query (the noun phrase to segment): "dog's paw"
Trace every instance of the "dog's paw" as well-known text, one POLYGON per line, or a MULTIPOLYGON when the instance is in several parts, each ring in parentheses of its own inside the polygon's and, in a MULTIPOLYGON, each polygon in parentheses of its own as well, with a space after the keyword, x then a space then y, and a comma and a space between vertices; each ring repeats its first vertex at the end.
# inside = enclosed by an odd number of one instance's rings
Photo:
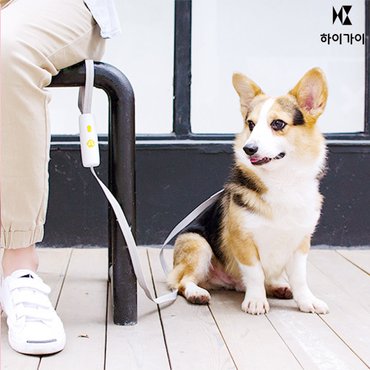
POLYGON ((275 298, 284 299, 292 299, 293 297, 293 295, 291 289, 288 287, 284 286, 282 287, 275 287, 273 290, 273 295, 275 298))
POLYGON ((304 312, 321 314, 325 314, 329 313, 329 308, 327 304, 323 301, 314 297, 310 298, 302 299, 298 301, 297 302, 298 308, 302 311, 304 312))
POLYGON ((267 297, 252 297, 246 296, 243 302, 242 303, 241 307, 244 312, 254 315, 258 315, 267 313, 269 310, 269 304, 266 298, 267 297))
POLYGON ((292 291, 291 290, 289 286, 271 286, 267 288, 267 295, 270 297, 272 297, 280 299, 292 299, 293 297, 292 291))
POLYGON ((211 298, 210 294, 207 290, 202 288, 191 282, 186 284, 186 289, 185 287, 184 295, 187 301, 193 304, 197 304, 202 305, 208 304, 211 298))

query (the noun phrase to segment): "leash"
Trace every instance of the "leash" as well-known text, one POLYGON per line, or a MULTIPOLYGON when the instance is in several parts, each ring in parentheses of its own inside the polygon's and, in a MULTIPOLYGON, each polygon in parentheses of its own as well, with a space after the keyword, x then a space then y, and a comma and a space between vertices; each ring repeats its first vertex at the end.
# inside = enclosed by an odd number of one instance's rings
POLYGON ((187 226, 201 214, 213 204, 216 202, 220 195, 224 190, 222 189, 209 197, 209 198, 199 205, 192 211, 182 220, 178 223, 170 233, 162 245, 159 256, 163 271, 167 275, 169 274, 169 270, 164 258, 163 253, 165 248, 172 239, 178 234, 187 226))
MULTIPOLYGON (((82 161, 84 167, 89 168, 94 177, 103 191, 115 214, 119 225, 125 239, 131 259, 134 271, 139 285, 150 300, 157 304, 169 303, 175 301, 179 291, 174 290, 157 298, 153 297, 146 282, 137 250, 137 246, 126 217, 120 205, 108 188, 100 179, 93 168, 99 166, 100 160, 98 138, 94 122, 94 117, 91 112, 94 81, 94 64, 93 60, 85 60, 86 72, 85 87, 80 87, 79 92, 78 104, 81 114, 79 119, 80 135, 80 142, 82 161)), ((164 273, 168 276, 169 270, 163 254, 164 249, 173 238, 205 210, 215 202, 223 191, 223 189, 213 195, 197 207, 181 221, 174 228, 166 239, 161 248, 159 256, 164 273)))

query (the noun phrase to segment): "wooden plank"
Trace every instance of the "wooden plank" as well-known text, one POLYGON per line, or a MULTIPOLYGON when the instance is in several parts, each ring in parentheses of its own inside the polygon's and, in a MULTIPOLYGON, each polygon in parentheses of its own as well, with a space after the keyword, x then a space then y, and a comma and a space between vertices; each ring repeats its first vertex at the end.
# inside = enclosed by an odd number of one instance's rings
MULTIPOLYGON (((120 326, 113 324, 112 317, 112 310, 110 304, 108 311, 107 341, 106 356, 106 370, 136 369, 154 369, 163 370, 170 369, 157 305, 150 301, 145 295, 141 288, 138 286, 138 321, 137 325, 131 326, 120 326)), ((149 287, 152 288, 152 282, 146 249, 140 247, 139 252, 145 277, 149 287)))
POLYGON ((345 258, 350 261, 368 274, 370 274, 370 249, 365 249, 367 250, 361 249, 362 250, 356 249, 340 249, 335 251, 345 258))
MULTIPOLYGON (((277 368, 291 369, 299 367, 298 362, 305 368, 362 369, 370 365, 370 335, 370 319, 368 307, 368 275, 336 252, 318 250, 311 253, 308 266, 310 286, 315 294, 329 304, 331 311, 329 315, 320 316, 298 312, 294 301, 270 300, 271 310, 268 315, 256 317, 243 314, 240 310, 241 293, 220 291, 212 293, 211 312, 207 307, 190 305, 181 297, 172 305, 160 308, 172 367, 177 370, 184 368, 208 369, 212 368, 267 369, 271 363, 277 368), (282 359, 274 348, 274 343, 279 349, 285 343, 299 361, 294 361, 289 351, 283 366, 286 348, 281 350, 282 359), (267 362, 261 365, 263 353, 267 362), (211 313, 216 318, 217 324, 213 319, 211 313), (278 331, 279 338, 272 328, 278 331)), ((82 364, 85 369, 102 369, 104 365, 104 338, 106 283, 106 250, 74 250, 58 309, 66 327, 68 338, 66 350, 59 354, 42 359, 40 369, 80 369, 82 364), (88 333, 89 338, 79 338, 74 334, 88 333), (99 256, 91 257, 96 252, 99 256)), ((122 368, 139 368, 169 369, 156 306, 146 299, 139 289, 139 325, 132 327, 118 327, 112 324, 108 324, 107 370, 122 368), (152 346, 160 349, 151 351, 152 346), (151 359, 147 363, 145 356, 151 359)), ((40 250, 40 275, 52 288, 51 300, 56 302, 71 250, 40 250)), ((38 369, 39 358, 17 354, 8 347, 6 338, 7 330, 2 321, 2 369, 38 369)), ((164 277, 158 262, 158 250, 149 250, 157 286, 161 293, 167 291, 164 277)), ((167 252, 167 260, 171 258, 167 252)), ((146 265, 147 277, 149 272, 146 265)))
POLYGON ((40 364, 39 370, 62 369, 78 370, 82 368, 91 370, 104 368, 105 334, 107 283, 107 249, 73 249, 72 255, 61 295, 58 303, 57 310, 64 323, 67 336, 67 344, 65 349, 57 355, 49 357, 43 357, 40 364))
POLYGON ((358 369, 368 369, 363 363, 343 342, 326 324, 318 315, 314 314, 299 312, 297 308, 292 308, 292 301, 277 301, 271 308, 267 316, 285 342, 290 348, 304 369, 333 369, 337 370, 358 369))
MULTIPOLYGON (((170 359, 172 368, 178 370, 187 370, 193 368, 199 370, 234 369, 236 368, 226 346, 224 341, 212 316, 208 306, 190 305, 181 296, 172 304, 161 308, 161 315, 170 359)), ((156 290, 158 295, 162 295, 168 291, 165 281, 165 277, 159 262, 159 250, 155 249, 150 249, 149 254, 152 271, 154 277, 156 290)), ((170 265, 171 263, 171 258, 169 253, 165 254, 170 265)))
MULTIPOLYGON (((49 285, 52 290, 50 296, 49 295, 51 302, 55 305, 57 301, 68 264, 71 252, 71 249, 58 249, 47 248, 43 249, 38 249, 38 253, 40 261, 39 266, 38 273, 45 283, 49 285)), ((1 323, 1 369, 18 370, 31 369, 37 369, 40 361, 39 357, 22 355, 12 350, 8 344, 7 335, 7 328, 5 315, 3 313, 1 323)))
POLYGON ((367 274, 349 262, 334 250, 312 250, 309 255, 309 261, 315 266, 335 284, 336 284, 337 288, 346 292, 351 297, 354 302, 366 309, 370 313, 370 280, 367 274))
POLYGON ((51 290, 49 297, 55 308, 64 280, 67 268, 71 257, 72 249, 70 248, 41 248, 38 250, 39 260, 39 269, 38 269, 40 277, 50 286, 51 290))
MULTIPOLYGON (((211 292, 212 297, 211 299, 210 308, 221 331, 238 369, 261 369, 265 370, 286 369, 301 369, 302 367, 271 324, 265 315, 254 316, 244 313, 241 309, 241 303, 244 297, 244 293, 232 291, 227 291, 221 290, 211 292)), ((274 306, 274 299, 269 303, 274 306)))
MULTIPOLYGON (((328 369, 367 369, 365 365, 326 323, 330 321, 330 314, 321 316, 300 312, 293 301, 286 301, 276 300, 271 305, 271 309, 267 316, 296 357, 305 369, 323 368, 328 369)), ((333 290, 333 286, 326 274, 322 274, 318 269, 314 269, 309 263, 308 270, 308 279, 313 291, 318 297, 328 301, 332 306, 336 303, 328 295, 330 291, 329 287, 333 290), (322 290, 317 289, 321 284, 322 290)), ((313 251, 316 259, 332 264, 333 270, 340 274, 336 261, 331 260, 331 253, 321 251, 313 251)), ((330 308, 334 310, 335 322, 339 320, 337 311, 335 307, 330 308)), ((345 324, 341 328, 343 334, 345 324)), ((339 326, 335 327, 339 330, 339 326)))
MULTIPOLYGON (((310 262, 308 266, 309 282, 314 293, 328 304, 330 309, 330 313, 326 315, 322 315, 321 319, 326 322, 331 329, 338 335, 365 364, 370 365, 370 316, 368 311, 354 301, 347 293, 340 289, 332 282, 331 277, 325 275, 313 265, 310 262)), ((337 274, 342 274, 338 268, 337 274)))

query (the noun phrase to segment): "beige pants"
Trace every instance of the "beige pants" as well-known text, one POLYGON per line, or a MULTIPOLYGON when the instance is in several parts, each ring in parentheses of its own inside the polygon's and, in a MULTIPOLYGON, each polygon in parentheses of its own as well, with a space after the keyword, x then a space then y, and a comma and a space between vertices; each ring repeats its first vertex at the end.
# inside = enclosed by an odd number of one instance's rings
POLYGON ((86 59, 100 59, 103 54, 105 43, 99 33, 99 29, 82 0, 11 0, 1 11, 1 140, 0 164, 1 188, 1 246, 7 248, 18 248, 27 247, 42 240, 48 196, 48 167, 50 143, 50 129, 48 115, 49 96, 44 87, 50 84, 52 77, 61 69, 86 59))

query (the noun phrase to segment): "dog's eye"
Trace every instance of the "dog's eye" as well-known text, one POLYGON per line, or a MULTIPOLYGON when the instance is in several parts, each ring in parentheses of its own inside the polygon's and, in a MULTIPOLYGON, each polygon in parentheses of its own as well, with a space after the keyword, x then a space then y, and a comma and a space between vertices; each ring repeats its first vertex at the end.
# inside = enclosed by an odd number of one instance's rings
POLYGON ((251 120, 247 120, 246 122, 248 126, 250 131, 252 131, 254 128, 255 127, 255 123, 251 120))
POLYGON ((271 124, 271 128, 276 131, 279 131, 284 129, 284 128, 287 124, 283 121, 279 119, 275 120, 273 120, 271 124))

